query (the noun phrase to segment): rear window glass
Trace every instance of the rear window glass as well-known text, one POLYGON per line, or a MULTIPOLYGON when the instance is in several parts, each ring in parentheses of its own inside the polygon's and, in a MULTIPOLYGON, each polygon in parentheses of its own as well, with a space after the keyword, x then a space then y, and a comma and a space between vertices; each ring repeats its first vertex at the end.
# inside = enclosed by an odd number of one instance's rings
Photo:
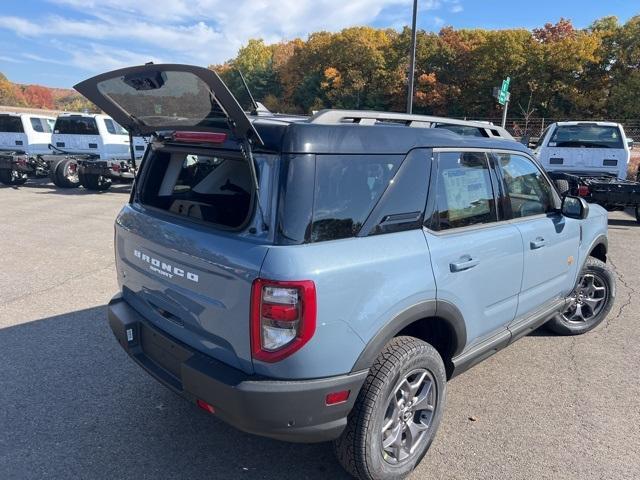
POLYGON ((127 131, 120 125, 118 123, 111 119, 104 119, 105 126, 107 130, 108 133, 116 135, 127 135, 127 131))
POLYGON ((403 157, 399 156, 378 156, 354 155, 326 156, 317 156, 314 209, 311 232, 311 241, 324 241, 355 236, 393 177, 403 157))
POLYGON ((235 229, 244 226, 251 212, 253 190, 250 170, 246 162, 242 158, 220 155, 189 154, 181 152, 155 152, 142 189, 141 198, 142 203, 177 215, 227 228, 235 229))
POLYGON ((20 117, 7 115, 0 115, 0 132, 15 133, 23 133, 24 131, 23 125, 20 117))
POLYGON ((552 136, 548 144, 549 147, 570 148, 611 148, 620 149, 624 148, 621 132, 619 128, 615 126, 606 126, 582 124, 578 125, 558 126, 552 136))
POLYGON ((46 133, 52 133, 51 124, 48 119, 43 118, 31 117, 30 122, 32 127, 35 132, 46 133))
POLYGON ((136 74, 105 80, 97 84, 98 91, 143 124, 152 127, 162 127, 166 125, 179 126, 193 126, 227 128, 226 116, 207 84, 194 73, 180 71, 165 71, 136 74))
POLYGON ((99 135, 97 124, 95 118, 91 117, 74 116, 70 117, 58 117, 54 127, 54 133, 59 134, 90 135, 99 135))

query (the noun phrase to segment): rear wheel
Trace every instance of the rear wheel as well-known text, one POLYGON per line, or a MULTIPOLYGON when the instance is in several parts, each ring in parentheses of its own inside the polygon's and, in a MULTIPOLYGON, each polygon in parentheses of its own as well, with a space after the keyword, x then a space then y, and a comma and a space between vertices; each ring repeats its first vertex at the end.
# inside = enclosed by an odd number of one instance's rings
POLYGON ((4 169, 0 169, 0 183, 7 185, 15 186, 22 185, 26 182, 27 178, 27 174, 16 170, 4 169))
POLYGON ((55 180, 56 185, 62 188, 77 188, 80 184, 80 180, 78 172, 78 165, 76 161, 71 159, 67 159, 58 163, 55 173, 56 181, 55 180))
POLYGON ((607 264, 593 257, 589 257, 581 273, 577 284, 569 299, 570 303, 566 311, 550 320, 547 326, 554 332, 561 335, 578 335, 588 332, 600 324, 606 317, 612 308, 615 297, 615 276, 607 264))
POLYGON ((88 174, 84 173, 79 177, 81 182, 83 186, 89 190, 96 191, 105 191, 110 188, 112 183, 111 179, 102 175, 94 174, 88 174))
POLYGON ((372 367, 349 416, 347 426, 339 439, 333 443, 339 461, 348 472, 357 478, 371 480, 382 480, 402 478, 410 473, 422 459, 431 445, 442 417, 446 391, 446 376, 443 362, 437 351, 430 345, 416 338, 403 336, 395 338, 387 344, 372 367))

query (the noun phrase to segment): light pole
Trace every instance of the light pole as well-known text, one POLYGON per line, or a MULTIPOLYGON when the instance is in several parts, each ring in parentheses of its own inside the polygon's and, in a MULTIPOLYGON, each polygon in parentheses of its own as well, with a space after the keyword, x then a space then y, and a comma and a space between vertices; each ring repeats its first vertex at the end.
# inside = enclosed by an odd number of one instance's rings
POLYGON ((418 0, 414 0, 413 5, 412 31, 412 35, 410 59, 410 63, 408 79, 407 111, 408 115, 412 113, 413 104, 414 88, 415 67, 416 49, 417 31, 416 27, 417 21, 417 14, 418 0))

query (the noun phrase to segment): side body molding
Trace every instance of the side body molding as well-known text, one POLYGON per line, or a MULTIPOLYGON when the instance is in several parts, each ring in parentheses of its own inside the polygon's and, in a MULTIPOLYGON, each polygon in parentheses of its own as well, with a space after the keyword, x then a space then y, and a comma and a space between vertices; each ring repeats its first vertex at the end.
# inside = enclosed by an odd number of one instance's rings
POLYGON ((453 335, 452 357, 460 354, 466 345, 467 341, 466 326, 461 313, 454 305, 448 302, 432 300, 428 300, 414 305, 401 312, 373 337, 367 344, 351 370, 354 372, 370 368, 376 358, 382 350, 385 344, 406 327, 419 320, 437 317, 445 321, 453 335))

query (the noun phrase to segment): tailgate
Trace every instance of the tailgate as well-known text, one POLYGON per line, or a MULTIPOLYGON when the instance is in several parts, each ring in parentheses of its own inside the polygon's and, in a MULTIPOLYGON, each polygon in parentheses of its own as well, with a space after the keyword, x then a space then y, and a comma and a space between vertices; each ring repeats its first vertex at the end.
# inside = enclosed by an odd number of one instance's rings
POLYGON ((143 316, 156 326, 191 347, 248 373, 252 373, 249 330, 251 285, 258 274, 267 250, 267 245, 259 244, 237 235, 231 235, 191 224, 185 225, 175 221, 168 221, 160 214, 144 209, 144 214, 138 207, 126 206, 119 216, 116 225, 116 251, 118 278, 122 286, 124 299, 143 316))

